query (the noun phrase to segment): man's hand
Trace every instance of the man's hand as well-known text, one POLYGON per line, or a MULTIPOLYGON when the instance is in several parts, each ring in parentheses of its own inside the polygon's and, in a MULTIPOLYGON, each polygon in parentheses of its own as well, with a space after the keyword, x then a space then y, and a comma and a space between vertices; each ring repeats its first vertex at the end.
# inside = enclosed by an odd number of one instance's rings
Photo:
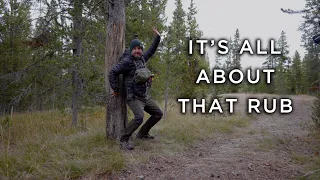
POLYGON ((112 97, 116 97, 119 96, 119 92, 116 92, 112 91, 112 95, 111 93, 112 97))
POLYGON ((159 36, 161 36, 157 29, 154 27, 153 26, 153 31, 159 36))

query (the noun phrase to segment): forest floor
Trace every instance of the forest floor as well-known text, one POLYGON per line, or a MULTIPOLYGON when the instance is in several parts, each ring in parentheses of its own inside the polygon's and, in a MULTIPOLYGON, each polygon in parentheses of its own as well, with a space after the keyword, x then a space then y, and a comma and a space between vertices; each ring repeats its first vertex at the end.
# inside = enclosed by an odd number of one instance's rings
MULTIPOLYGON (((194 142, 190 145, 179 147, 170 142, 161 140, 161 135, 156 136, 156 139, 142 142, 135 140, 136 145, 135 150, 125 152, 125 156, 129 162, 122 171, 106 175, 100 175, 97 179, 148 179, 152 180, 157 179, 318 179, 320 176, 320 160, 319 156, 320 146, 320 139, 319 132, 315 134, 314 125, 310 117, 311 111, 310 106, 314 97, 303 95, 287 96, 293 103, 293 111, 289 114, 281 114, 277 113, 271 114, 257 114, 249 117, 254 119, 248 126, 238 127, 231 133, 220 133, 216 132, 204 139, 194 142)), ((245 114, 246 98, 268 98, 275 97, 279 99, 281 96, 274 96, 263 94, 227 94, 233 97, 237 96, 238 100, 235 111, 239 113, 245 114)), ((86 178, 83 179, 96 179, 91 177, 86 178)))

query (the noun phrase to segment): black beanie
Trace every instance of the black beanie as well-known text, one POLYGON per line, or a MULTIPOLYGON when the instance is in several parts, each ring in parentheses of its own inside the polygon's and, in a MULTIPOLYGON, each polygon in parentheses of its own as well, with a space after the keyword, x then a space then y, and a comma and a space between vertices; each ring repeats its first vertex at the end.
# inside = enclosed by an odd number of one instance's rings
POLYGON ((129 48, 131 54, 132 49, 137 46, 141 47, 142 51, 143 50, 143 46, 141 41, 137 39, 135 39, 131 41, 130 46, 130 50, 129 48))

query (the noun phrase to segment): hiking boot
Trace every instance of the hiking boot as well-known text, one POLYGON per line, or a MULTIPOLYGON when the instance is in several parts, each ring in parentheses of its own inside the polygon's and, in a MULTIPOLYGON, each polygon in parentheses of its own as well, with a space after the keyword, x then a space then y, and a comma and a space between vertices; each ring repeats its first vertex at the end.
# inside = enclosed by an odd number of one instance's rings
POLYGON ((132 150, 135 148, 127 141, 122 141, 124 142, 120 142, 120 145, 122 149, 127 150, 132 150))
POLYGON ((154 139, 154 136, 149 135, 151 134, 142 135, 138 133, 136 136, 136 138, 141 139, 154 139))

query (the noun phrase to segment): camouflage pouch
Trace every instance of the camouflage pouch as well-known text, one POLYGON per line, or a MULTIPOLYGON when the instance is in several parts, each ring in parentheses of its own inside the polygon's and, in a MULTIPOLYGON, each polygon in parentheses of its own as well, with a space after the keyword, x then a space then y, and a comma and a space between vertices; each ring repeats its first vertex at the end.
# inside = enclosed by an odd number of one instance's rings
POLYGON ((147 82, 150 78, 152 75, 152 74, 145 66, 144 62, 143 61, 143 66, 142 68, 138 68, 136 63, 137 62, 133 61, 136 67, 136 70, 134 76, 134 80, 136 84, 143 84, 147 82))

